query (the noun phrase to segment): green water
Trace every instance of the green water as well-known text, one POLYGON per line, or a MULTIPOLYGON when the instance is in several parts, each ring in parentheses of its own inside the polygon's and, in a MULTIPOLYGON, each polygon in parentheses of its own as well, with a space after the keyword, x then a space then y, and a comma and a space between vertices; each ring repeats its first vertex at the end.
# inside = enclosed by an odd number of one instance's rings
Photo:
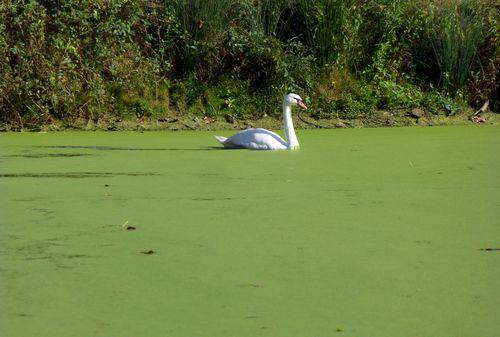
POLYGON ((7 337, 26 336, 235 337, 239 336, 496 337, 500 329, 498 310, 500 299, 500 251, 485 248, 500 248, 500 126, 463 126, 455 127, 303 131, 298 134, 302 147, 299 152, 264 152, 218 149, 212 133, 195 132, 175 133, 112 133, 0 134, 0 335, 7 337))

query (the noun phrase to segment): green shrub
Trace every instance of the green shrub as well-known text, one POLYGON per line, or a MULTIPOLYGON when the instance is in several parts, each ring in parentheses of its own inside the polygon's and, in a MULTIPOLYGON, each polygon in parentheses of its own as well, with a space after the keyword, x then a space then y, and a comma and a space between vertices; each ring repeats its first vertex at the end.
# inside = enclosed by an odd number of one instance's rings
POLYGON ((489 98, 493 109, 498 108, 498 80, 500 64, 499 11, 493 0, 415 0, 201 0, 89 0, 79 1, 5 0, 0 3, 0 120, 12 122, 50 123, 53 119, 72 120, 78 118, 98 119, 105 115, 141 117, 163 113, 168 110, 210 115, 261 116, 266 113, 278 115, 282 96, 292 90, 313 103, 311 111, 328 116, 354 117, 368 114, 376 108, 396 109, 420 106, 437 113, 443 111, 452 113, 468 99, 468 104, 479 105, 489 98))
POLYGON ((232 5, 232 12, 237 15, 231 21, 247 31, 275 37, 283 39, 287 33, 288 27, 291 23, 290 20, 293 9, 295 5, 295 0, 244 0, 240 1, 234 1, 232 5))
POLYGON ((454 94, 463 87, 470 74, 471 66, 477 54, 479 46, 484 39, 483 32, 483 16, 479 13, 480 3, 476 0, 463 0, 454 2, 443 2, 438 5, 432 4, 430 8, 431 20, 428 29, 428 38, 433 49, 436 61, 439 67, 440 73, 440 85, 446 92, 454 94))
POLYGON ((53 118, 69 119, 80 117, 89 117, 95 119, 102 115, 115 113, 119 99, 115 94, 115 88, 119 87, 121 91, 141 91, 141 87, 146 83, 156 85, 164 80, 160 74, 156 60, 143 57, 137 41, 145 40, 141 33, 143 9, 137 1, 110 2, 104 0, 83 2, 35 1, 18 2, 12 1, 3 2, 0 6, 0 27, 9 27, 9 29, 3 28, 1 42, 5 48, 0 52, 3 60, 0 67, 0 87, 1 93, 0 110, 9 112, 3 114, 2 119, 10 119, 14 116, 46 120, 53 118))
POLYGON ((164 38, 172 39, 171 48, 171 58, 174 65, 174 70, 179 74, 185 76, 185 75, 196 74, 204 78, 210 77, 211 73, 215 67, 219 65, 218 61, 219 49, 222 42, 225 38, 227 28, 229 24, 229 19, 227 14, 231 4, 231 0, 206 1, 208 0, 171 0, 165 1, 168 15, 175 21, 169 23, 170 27, 169 35, 164 38))
POLYGON ((303 22, 302 33, 305 43, 314 53, 320 65, 336 63, 340 54, 344 51, 346 42, 349 37, 348 32, 349 21, 350 17, 353 12, 353 0, 300 0, 300 18, 303 22))
POLYGON ((422 91, 417 87, 410 84, 401 85, 393 81, 384 80, 379 82, 378 90, 379 102, 379 108, 395 109, 404 108, 412 108, 420 106, 424 95, 422 91))

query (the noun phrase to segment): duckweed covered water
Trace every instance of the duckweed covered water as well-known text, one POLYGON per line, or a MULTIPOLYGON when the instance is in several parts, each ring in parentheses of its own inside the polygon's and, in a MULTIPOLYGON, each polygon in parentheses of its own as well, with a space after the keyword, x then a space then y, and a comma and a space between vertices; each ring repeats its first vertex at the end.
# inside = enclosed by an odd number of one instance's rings
POLYGON ((173 336, 354 336, 389 337, 450 336, 498 337, 500 238, 500 128, 496 126, 458 127, 305 131, 299 133, 302 149, 297 152, 261 152, 242 150, 219 150, 211 133, 94 133, 0 134, 0 336, 173 336))

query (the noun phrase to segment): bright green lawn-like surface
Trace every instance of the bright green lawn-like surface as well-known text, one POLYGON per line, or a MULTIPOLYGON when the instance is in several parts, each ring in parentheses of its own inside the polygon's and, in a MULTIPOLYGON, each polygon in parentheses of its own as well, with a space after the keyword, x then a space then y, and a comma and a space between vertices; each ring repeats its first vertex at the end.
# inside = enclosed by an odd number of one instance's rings
POLYGON ((159 133, 0 133, 0 335, 5 337, 30 336, 126 336, 219 337, 252 336, 495 337, 500 329, 497 306, 500 302, 500 251, 484 248, 500 248, 500 126, 461 126, 451 127, 300 131, 301 150, 296 152, 262 152, 242 150, 220 150, 209 132, 159 133))

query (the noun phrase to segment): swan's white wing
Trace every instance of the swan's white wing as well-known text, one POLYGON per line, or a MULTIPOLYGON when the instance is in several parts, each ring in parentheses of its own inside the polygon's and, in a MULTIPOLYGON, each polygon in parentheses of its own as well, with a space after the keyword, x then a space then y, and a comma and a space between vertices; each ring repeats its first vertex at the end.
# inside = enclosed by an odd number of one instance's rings
POLYGON ((250 129, 244 130, 228 138, 226 142, 230 143, 234 147, 241 147, 250 149, 261 150, 272 150, 287 149, 287 143, 277 134, 271 131, 260 128, 255 129, 250 129))

